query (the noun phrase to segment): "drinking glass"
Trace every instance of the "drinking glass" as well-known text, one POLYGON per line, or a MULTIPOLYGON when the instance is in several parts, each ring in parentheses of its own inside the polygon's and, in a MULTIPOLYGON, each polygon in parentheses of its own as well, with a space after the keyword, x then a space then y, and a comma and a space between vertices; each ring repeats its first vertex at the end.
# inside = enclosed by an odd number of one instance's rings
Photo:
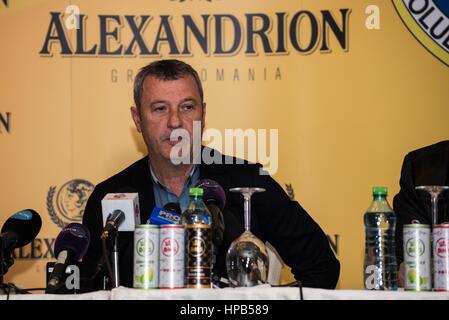
POLYGON ((441 192, 442 192, 449 189, 449 186, 416 186, 415 189, 418 190, 424 190, 428 192, 430 194, 431 198, 431 212, 432 216, 431 218, 432 223, 431 227, 433 230, 433 227, 439 223, 438 220, 438 198, 441 192))
POLYGON ((242 194, 244 198, 244 213, 245 231, 236 239, 231 243, 226 256, 226 265, 228 277, 231 287, 249 287, 265 283, 267 282, 269 262, 266 248, 263 242, 250 231, 251 225, 251 196, 257 192, 265 192, 264 188, 239 187, 241 188, 231 188, 230 192, 237 192, 242 194))

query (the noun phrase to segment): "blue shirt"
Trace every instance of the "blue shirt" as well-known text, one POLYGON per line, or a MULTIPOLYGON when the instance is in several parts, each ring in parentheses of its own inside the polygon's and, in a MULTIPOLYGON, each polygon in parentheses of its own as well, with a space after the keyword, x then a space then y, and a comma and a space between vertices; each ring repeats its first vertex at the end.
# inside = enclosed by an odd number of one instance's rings
POLYGON ((155 199, 155 206, 161 208, 168 203, 172 202, 179 203, 181 208, 181 212, 184 212, 188 206, 189 202, 189 189, 194 187, 198 183, 200 174, 198 165, 194 165, 190 173, 185 182, 184 187, 180 196, 180 198, 166 186, 158 180, 152 169, 151 165, 149 165, 152 178, 153 182, 153 191, 155 199))

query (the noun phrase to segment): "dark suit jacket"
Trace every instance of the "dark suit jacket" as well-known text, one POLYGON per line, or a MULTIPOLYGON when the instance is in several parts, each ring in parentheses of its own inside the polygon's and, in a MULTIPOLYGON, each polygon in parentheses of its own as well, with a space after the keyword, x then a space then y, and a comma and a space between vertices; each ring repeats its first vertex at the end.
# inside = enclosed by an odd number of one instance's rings
MULTIPOLYGON (((424 185, 449 185, 449 141, 443 141, 411 152, 405 156, 403 163, 400 180, 400 192, 394 197, 393 204, 394 210, 397 216, 396 237, 396 251, 398 260, 398 264, 403 261, 403 224, 410 224, 413 220, 417 220, 421 223, 430 225, 432 220, 431 216, 430 197, 427 192, 415 190, 415 186, 424 185)), ((444 191, 439 198, 439 223, 449 220, 449 191, 444 191)))
MULTIPOLYGON (((247 186, 263 187, 268 191, 253 195, 251 203, 252 207, 251 231, 264 242, 268 241, 276 248, 283 259, 291 268, 296 279, 301 280, 303 285, 310 287, 335 288, 338 280, 340 265, 329 245, 328 239, 319 226, 296 201, 291 201, 282 188, 268 175, 259 175, 260 165, 251 164, 200 164, 200 179, 207 178, 217 181, 225 190, 227 202, 224 212, 225 231, 224 242, 219 251, 217 259, 217 267, 220 275, 226 277, 225 258, 227 250, 231 242, 243 232, 243 195, 228 192, 229 188, 247 186)), ((124 170, 96 186, 87 203, 82 223, 90 230, 91 240, 89 248, 83 260, 82 272, 85 277, 93 273, 101 255, 101 247, 100 234, 103 227, 101 204, 102 198, 108 193, 121 192, 125 189, 134 189, 139 195, 141 222, 145 224, 155 205, 152 182, 148 162, 148 157, 144 157, 124 170)), ((119 254, 120 284, 129 287, 133 286, 133 232, 119 232, 119 254)), ((99 290, 100 286, 97 282, 91 290, 99 290)))

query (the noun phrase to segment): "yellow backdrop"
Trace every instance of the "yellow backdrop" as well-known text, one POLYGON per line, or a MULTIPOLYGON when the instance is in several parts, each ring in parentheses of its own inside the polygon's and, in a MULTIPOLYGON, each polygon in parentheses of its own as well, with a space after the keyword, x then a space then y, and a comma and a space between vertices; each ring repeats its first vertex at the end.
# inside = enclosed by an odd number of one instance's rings
MULTIPOLYGON (((177 58, 185 60, 199 70, 204 83, 207 106, 207 128, 279 129, 279 168, 274 177, 281 185, 291 184, 296 198, 322 227, 336 245, 342 268, 338 287, 342 289, 363 288, 362 273, 364 242, 363 214, 371 200, 371 186, 388 185, 390 202, 397 191, 402 160, 408 151, 449 137, 447 96, 448 66, 415 38, 411 29, 402 20, 392 1, 382 0, 299 0, 259 1, 220 0, 88 1, 12 0, 0 2, 0 36, 2 47, 0 54, 0 182, 0 225, 12 214, 24 208, 36 209, 43 218, 43 227, 33 244, 15 252, 18 258, 5 279, 24 287, 45 286, 45 263, 52 260, 51 246, 63 223, 79 220, 83 205, 91 187, 144 155, 145 148, 133 125, 129 112, 132 105, 132 79, 139 68, 157 58, 177 58), (133 35, 132 26, 143 28, 139 31, 148 48, 148 53, 136 42, 129 48, 133 35), (69 5, 75 5, 83 17, 80 29, 72 28, 75 24, 69 5), (204 37, 202 42, 191 33, 193 24, 204 37), (184 36, 186 25, 190 26, 187 41, 184 36)), ((291 278, 287 269, 282 277, 284 282, 291 278)), ((410 1, 394 1, 400 6, 410 1)))

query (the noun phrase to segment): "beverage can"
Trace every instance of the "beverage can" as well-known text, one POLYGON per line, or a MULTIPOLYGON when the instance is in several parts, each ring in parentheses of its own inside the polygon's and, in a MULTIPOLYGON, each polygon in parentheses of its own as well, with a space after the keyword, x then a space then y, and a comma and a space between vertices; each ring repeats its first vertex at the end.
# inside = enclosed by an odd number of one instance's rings
POLYGON ((432 287, 431 270, 431 258, 430 225, 415 223, 403 225, 404 266, 404 289, 412 291, 431 291, 432 287))
POLYGON ((158 288, 159 270, 159 226, 150 224, 136 226, 134 233, 134 262, 133 285, 134 288, 150 289, 151 288, 158 288))
POLYGON ((433 271, 434 278, 434 282, 433 291, 449 291, 449 226, 448 222, 443 224, 435 225, 433 229, 433 251, 434 273, 433 271))
POLYGON ((184 226, 174 224, 160 225, 160 239, 159 246, 160 250, 159 255, 159 288, 181 288, 185 287, 185 231, 184 226))

